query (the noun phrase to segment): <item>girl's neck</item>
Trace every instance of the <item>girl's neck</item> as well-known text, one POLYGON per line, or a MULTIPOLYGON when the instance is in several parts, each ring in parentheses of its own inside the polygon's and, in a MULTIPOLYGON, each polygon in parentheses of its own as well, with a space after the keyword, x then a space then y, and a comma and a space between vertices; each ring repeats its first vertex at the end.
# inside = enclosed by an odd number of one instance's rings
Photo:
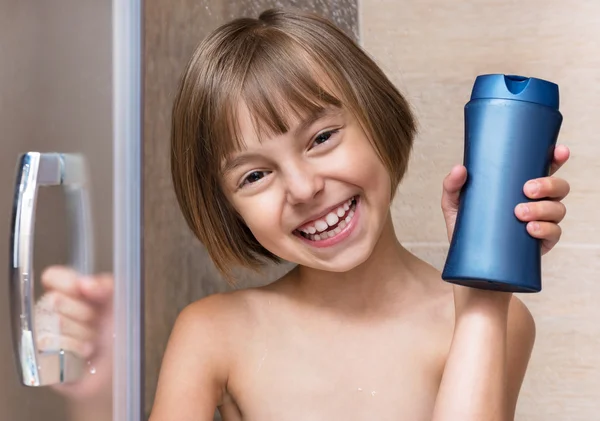
POLYGON ((391 217, 389 213, 380 238, 370 256, 366 261, 349 271, 340 273, 316 270, 311 268, 300 266, 295 269, 293 276, 298 289, 298 293, 303 301, 317 306, 353 312, 368 312, 385 310, 385 303, 396 304, 401 297, 407 295, 410 291, 420 287, 415 274, 418 268, 422 268, 423 263, 402 246, 396 236, 391 217))

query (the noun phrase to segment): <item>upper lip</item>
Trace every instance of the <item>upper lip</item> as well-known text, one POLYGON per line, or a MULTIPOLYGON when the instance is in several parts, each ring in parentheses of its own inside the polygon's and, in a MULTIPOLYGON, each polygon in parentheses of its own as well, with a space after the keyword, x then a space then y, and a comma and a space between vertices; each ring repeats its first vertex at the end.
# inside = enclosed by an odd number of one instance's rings
POLYGON ((330 207, 323 211, 314 214, 302 222, 302 223, 297 226, 297 230, 310 222, 323 218, 329 213, 335 210, 341 206, 349 200, 355 196, 346 199, 340 202, 339 202, 335 205, 330 207))

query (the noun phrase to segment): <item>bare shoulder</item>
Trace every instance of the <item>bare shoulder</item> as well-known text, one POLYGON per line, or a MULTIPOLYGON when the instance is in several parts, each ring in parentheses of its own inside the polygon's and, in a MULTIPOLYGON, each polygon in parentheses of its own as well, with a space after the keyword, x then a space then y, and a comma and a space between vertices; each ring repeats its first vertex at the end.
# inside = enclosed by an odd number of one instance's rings
POLYGON ((242 291, 210 295, 189 305, 181 311, 172 330, 162 364, 150 421, 161 421, 176 418, 180 420, 212 420, 215 410, 222 402, 226 394, 226 388, 232 362, 232 351, 238 347, 239 333, 251 324, 247 303, 247 293, 242 291))
POLYGON ((536 327, 534 319, 531 313, 525 304, 517 297, 513 295, 509 309, 507 335, 507 344, 509 376, 509 380, 512 384, 512 388, 518 393, 526 371, 534 344, 536 335, 536 327))
MULTIPOLYGON (((513 296, 510 303, 508 317, 508 327, 507 331, 509 351, 517 356, 526 354, 528 358, 534 343, 536 334, 536 327, 534 319, 530 311, 522 300, 515 296, 513 296)), ((445 326, 454 329, 455 313, 454 298, 452 285, 442 282, 432 295, 432 314, 436 316, 436 320, 445 326)))
MULTIPOLYGON (((532 347, 535 339, 536 331, 535 321, 530 311, 523 301, 516 296, 513 296, 510 303, 508 317, 508 337, 518 343, 526 347, 532 347)), ((453 329, 455 316, 454 307, 454 298, 452 285, 442 282, 432 295, 432 307, 439 320, 451 325, 453 329)))
POLYGON ((509 337, 512 336, 520 340, 526 340, 532 344, 535 338, 536 328, 534 319, 530 311, 523 301, 516 296, 513 296, 509 308, 509 317, 508 321, 509 325, 509 337))
POLYGON ((269 290, 265 287, 261 287, 214 294, 190 304, 184 308, 178 317, 173 330, 172 336, 190 342, 190 346, 210 352, 218 367, 222 367, 224 375, 229 373, 227 369, 235 355, 229 351, 238 349, 253 330, 257 328, 259 315, 257 309, 261 308, 261 303, 268 300, 269 290))
MULTIPOLYGON (((425 307, 434 321, 441 324, 446 329, 454 330, 455 313, 453 285, 441 279, 441 272, 428 263, 420 260, 418 268, 421 274, 421 278, 425 286, 425 292, 429 305, 425 307)), ((533 316, 525 304, 517 296, 513 296, 509 307, 508 330, 509 341, 512 337, 513 348, 518 351, 521 346, 520 353, 533 346, 536 331, 533 316)))
MULTIPOLYGON (((204 337, 211 342, 212 346, 217 346, 221 347, 235 345, 240 345, 231 342, 243 340, 244 333, 257 327, 264 304, 278 296, 286 295, 286 276, 270 284, 260 287, 249 288, 211 295, 188 305, 179 315, 175 326, 174 333, 179 329, 185 330, 190 333, 204 333, 204 337)), ((208 346, 203 339, 197 338, 203 346, 208 346)))
POLYGON ((183 309, 178 317, 175 328, 179 325, 185 329, 205 329, 220 332, 219 337, 223 337, 224 328, 230 328, 235 326, 246 318, 247 314, 247 299, 248 291, 244 290, 213 294, 192 303, 183 309))

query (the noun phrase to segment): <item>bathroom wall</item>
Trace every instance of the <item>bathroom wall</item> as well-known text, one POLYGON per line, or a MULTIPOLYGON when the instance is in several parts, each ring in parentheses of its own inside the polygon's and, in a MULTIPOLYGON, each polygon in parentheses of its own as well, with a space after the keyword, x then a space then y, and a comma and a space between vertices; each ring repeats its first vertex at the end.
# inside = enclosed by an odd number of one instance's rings
POLYGON ((447 250, 447 241, 439 206, 442 180, 454 164, 462 162, 463 132, 463 106, 468 100, 475 75, 486 73, 509 73, 540 77, 559 83, 561 91, 561 109, 564 119, 559 141, 571 147, 572 158, 558 174, 571 182, 572 190, 567 200, 568 214, 562 225, 564 234, 558 247, 543 259, 543 293, 521 296, 531 309, 537 322, 537 339, 530 366, 522 391, 516 419, 520 421, 586 421, 597 419, 600 390, 600 309, 596 301, 600 293, 600 226, 596 207, 600 205, 600 184, 593 180, 600 177, 600 144, 597 139, 600 128, 600 59, 598 41, 600 37, 600 1, 527 0, 519 1, 500 0, 448 2, 443 0, 359 0, 362 44, 411 100, 420 122, 420 130, 408 174, 394 203, 394 217, 399 236, 413 251, 441 269, 447 250))
MULTIPOLYGON (((146 0, 145 5, 145 76, 144 99, 144 241, 145 329, 146 340, 145 351, 145 405, 147 414, 153 402, 160 365, 169 334, 177 315, 186 305, 207 295, 228 289, 226 284, 217 273, 205 250, 192 235, 184 221, 176 202, 170 178, 169 145, 171 106, 180 75, 198 42, 212 30, 226 21, 239 16, 256 16, 264 9, 275 6, 295 6, 318 12, 335 20, 341 28, 354 37, 358 35, 357 18, 357 4, 355 0, 291 0, 287 1, 251 0, 180 0, 168 2, 157 0, 146 0)), ((291 267, 283 265, 267 271, 267 279, 260 279, 252 273, 239 272, 239 287, 255 285, 273 280, 285 273, 291 267)))
MULTIPOLYGON (((536 317, 538 329, 537 343, 520 399, 517 419, 531 421, 551 420, 564 421, 592 420, 596 415, 593 398, 600 395, 600 324, 600 307, 592 305, 592 297, 600 293, 594 277, 600 269, 600 226, 593 218, 593 205, 600 205, 600 187, 590 181, 600 174, 600 166, 593 158, 600 150, 594 138, 600 130, 594 111, 600 109, 600 61, 595 40, 600 39, 600 2, 582 0, 568 4, 555 0, 445 2, 441 0, 360 0, 359 7, 354 0, 322 1, 177 0, 171 2, 145 1, 144 176, 144 257, 146 349, 146 411, 151 407, 164 348, 177 313, 189 303, 209 294, 227 289, 201 245, 192 237, 177 207, 169 176, 169 147, 170 109, 179 76, 196 44, 213 28, 231 18, 244 14, 254 15, 271 5, 292 5, 319 11, 331 17, 350 34, 357 35, 360 30, 363 45, 412 101, 421 127, 408 175, 394 203, 394 218, 400 238, 419 255, 441 269, 447 248, 439 202, 442 180, 453 164, 462 162, 463 105, 467 101, 474 77, 479 73, 500 72, 533 75, 558 82, 562 90, 562 108, 565 120, 560 139, 572 148, 573 158, 560 174, 572 182, 572 193, 566 202, 569 209, 560 246, 544 259, 544 292, 524 297, 536 317)), ((242 273, 240 286, 257 285, 258 278, 242 273)), ((272 269, 266 282, 287 270, 286 266, 272 269)))

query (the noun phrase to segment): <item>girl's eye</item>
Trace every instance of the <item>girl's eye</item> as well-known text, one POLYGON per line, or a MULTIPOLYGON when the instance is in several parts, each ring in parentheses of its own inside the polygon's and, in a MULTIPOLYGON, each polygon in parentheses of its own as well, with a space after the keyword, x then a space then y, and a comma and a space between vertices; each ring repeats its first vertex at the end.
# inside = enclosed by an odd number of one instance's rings
POLYGON ((240 188, 245 186, 247 184, 251 184, 261 180, 266 174, 266 171, 253 171, 245 177, 240 186, 240 188))
POLYGON ((339 131, 339 129, 335 129, 335 130, 326 131, 321 133, 315 137, 314 142, 317 146, 318 145, 322 144, 328 141, 331 137, 339 131))

